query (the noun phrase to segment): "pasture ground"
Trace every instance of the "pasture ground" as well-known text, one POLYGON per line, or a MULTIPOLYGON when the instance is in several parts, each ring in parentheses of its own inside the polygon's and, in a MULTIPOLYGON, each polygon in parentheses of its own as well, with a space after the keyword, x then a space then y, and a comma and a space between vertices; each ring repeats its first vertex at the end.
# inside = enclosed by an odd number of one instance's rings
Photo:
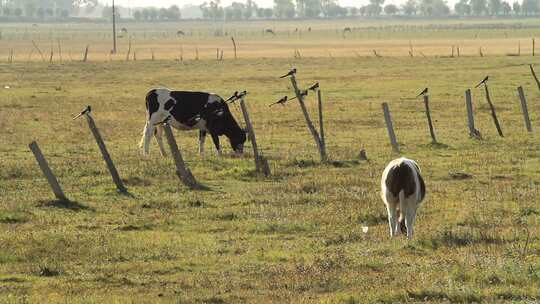
MULTIPOLYGON (((239 60, 157 60, 44 63, 17 61, 13 64, 0 63, 0 303, 104 303, 190 303, 289 302, 294 303, 513 302, 534 303, 540 301, 540 135, 540 94, 527 65, 540 63, 540 57, 494 55, 453 58, 392 56, 327 56, 323 38, 316 43, 322 55, 299 59, 288 56, 241 56, 239 60), (216 157, 209 139, 205 158, 198 157, 196 132, 175 133, 192 173, 212 191, 187 191, 175 177, 171 158, 161 158, 154 142, 149 157, 142 157, 137 146, 145 120, 144 95, 150 88, 160 85, 176 89, 211 90, 227 98, 235 90, 249 90, 248 103, 260 147, 269 159, 273 175, 269 179, 254 175, 252 158, 216 157), (384 125, 381 104, 388 101, 403 154, 420 162, 429 194, 418 215, 415 240, 389 239, 385 208, 379 196, 379 178, 386 163, 393 157, 384 125), (276 78, 293 66, 298 69, 298 80, 304 87, 320 80, 325 101, 326 131, 331 164, 319 164, 316 150, 296 103, 268 108, 268 104, 291 92, 289 81, 276 78), (489 74, 492 95, 506 137, 498 138, 481 89, 473 89, 477 126, 484 136, 482 141, 470 140, 467 133, 464 91, 489 74), (70 119, 88 104, 93 105, 95 119, 131 196, 117 194, 85 121, 70 119), (55 202, 27 146, 31 140, 37 140, 72 203, 55 202), (422 101, 413 98, 423 87, 430 87, 432 114, 440 145, 430 145, 422 101), (534 133, 526 134, 515 89, 522 84, 529 102, 534 133), (457 180, 450 176, 458 171, 473 175, 471 179, 457 180), (359 149, 366 149, 369 161, 358 161, 359 149)), ((310 95, 307 103, 315 117, 315 97, 310 95)), ((377 40, 390 50, 397 40, 377 40)), ((491 36, 501 37, 504 30, 490 30, 491 36)), ((470 32, 457 32, 457 39, 466 39, 470 32)), ((419 30, 429 42, 433 33, 419 30)), ((238 107, 232 107, 236 117, 241 121, 238 107)), ((414 33, 403 33, 406 43, 414 33)), ((342 25, 327 24, 332 31, 342 25)))

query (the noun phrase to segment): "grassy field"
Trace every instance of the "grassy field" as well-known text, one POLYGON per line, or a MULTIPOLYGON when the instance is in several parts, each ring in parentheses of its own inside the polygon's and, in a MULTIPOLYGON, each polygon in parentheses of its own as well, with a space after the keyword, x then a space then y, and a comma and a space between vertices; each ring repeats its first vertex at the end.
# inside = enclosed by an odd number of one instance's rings
MULTIPOLYGON (((535 303, 540 302, 540 95, 527 64, 540 64, 539 57, 488 54, 484 57, 407 57, 408 40, 452 46, 453 40, 435 37, 430 30, 418 30, 418 40, 413 33, 393 33, 395 40, 381 29, 377 42, 396 56, 328 56, 324 29, 335 34, 341 23, 317 24, 317 37, 300 42, 314 46, 313 57, 292 59, 292 39, 278 33, 275 45, 287 45, 289 57, 284 55, 253 38, 261 54, 249 53, 241 43, 240 60, 215 61, 208 55, 198 60, 162 60, 106 61, 49 63, 22 60, 0 66, 0 303, 325 303, 500 302, 535 303), (236 90, 249 90, 248 105, 261 148, 269 160, 273 176, 266 178, 255 175, 252 158, 216 157, 208 139, 205 158, 198 157, 196 132, 175 133, 192 173, 211 191, 189 191, 178 182, 171 159, 160 157, 154 142, 149 157, 142 157, 137 146, 145 120, 144 95, 151 87, 165 86, 176 89, 212 91, 226 97, 236 90), (429 193, 417 217, 415 240, 389 239, 385 208, 379 195, 379 178, 386 163, 393 158, 384 125, 381 103, 388 101, 403 154, 419 161, 429 193), (290 81, 277 78, 293 66, 298 69, 298 79, 303 88, 320 80, 325 101, 326 131, 331 164, 320 164, 314 143, 306 127, 298 105, 294 101, 281 108, 266 106, 290 92, 290 81), (117 194, 85 121, 70 119, 88 104, 93 105, 93 115, 131 195, 117 194), (498 137, 481 89, 473 89, 477 127, 485 138, 479 142, 468 138, 464 92, 487 75, 505 137, 498 137), (55 201, 27 146, 33 140, 37 140, 71 202, 55 201), (430 144, 422 101, 413 97, 426 86, 430 88, 432 114, 440 145, 430 144), (526 90, 534 133, 526 133, 515 88, 521 85, 526 90), (460 180, 450 177, 455 173, 471 173, 472 179, 460 180), (366 149, 369 161, 358 160, 359 150, 366 149)), ((28 40, 14 41, 9 32, 24 31, 10 24, 3 36, 9 43, 0 45, 2 54, 13 45, 32 45, 28 40)), ((495 46, 505 30, 481 30, 495 46)), ((336 34, 336 52, 346 53, 349 41, 336 34)), ((450 33, 460 42, 470 38, 471 30, 450 33)), ((173 45, 172 38, 163 38, 150 46, 173 45)), ((308 106, 315 116, 315 96, 308 96, 308 106)), ((88 43, 107 47, 96 35, 88 43)), ((507 41, 524 38, 526 32, 518 32, 507 41)), ((359 45, 370 39, 357 38, 355 43, 359 45)), ((209 45, 222 38, 206 38, 209 45)), ((65 48, 80 47, 75 40, 65 48)), ((292 26, 277 22, 276 29, 292 26)), ((240 120, 239 108, 233 107, 235 116, 240 120)))
POLYGON ((530 55, 532 51, 532 38, 540 36, 540 20, 526 19, 429 20, 341 20, 329 21, 315 20, 293 21, 261 21, 217 23, 213 24, 191 21, 175 23, 154 23, 146 24, 120 23, 117 29, 125 28, 129 31, 118 35, 118 54, 110 55, 112 41, 111 24, 6 24, 1 25, 0 61, 7 61, 12 48, 15 62, 49 61, 53 49, 53 61, 81 61, 87 45, 89 49, 88 61, 125 61, 131 39, 130 60, 134 54, 138 60, 154 58, 160 60, 193 60, 198 55, 199 59, 216 59, 216 49, 223 50, 224 59, 233 59, 232 35, 238 44, 238 56, 243 59, 276 58, 293 58, 297 49, 303 57, 354 57, 373 56, 373 50, 384 56, 408 56, 412 46, 414 56, 451 56, 453 45, 456 57, 458 48, 461 56, 479 56, 481 47, 483 55, 515 55, 520 50, 522 55, 530 55), (351 27, 353 33, 343 33, 344 27, 351 27), (277 35, 265 34, 265 29, 272 29, 277 35), (177 36, 177 30, 182 30, 186 36, 177 36), (31 41, 37 43, 38 51, 31 41))

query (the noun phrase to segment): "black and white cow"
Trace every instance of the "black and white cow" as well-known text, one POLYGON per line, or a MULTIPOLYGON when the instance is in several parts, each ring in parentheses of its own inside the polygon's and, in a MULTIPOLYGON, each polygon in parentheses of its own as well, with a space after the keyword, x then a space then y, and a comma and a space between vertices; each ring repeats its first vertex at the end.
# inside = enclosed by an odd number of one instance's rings
POLYGON ((161 122, 170 117, 171 126, 179 130, 199 130, 199 153, 203 154, 205 137, 207 132, 211 135, 216 148, 219 154, 221 154, 221 149, 219 141, 219 136, 224 135, 228 138, 233 149, 237 153, 243 153, 243 146, 246 140, 246 133, 238 124, 232 115, 226 102, 218 95, 204 92, 174 91, 164 88, 150 90, 146 97, 147 121, 143 133, 140 145, 143 149, 144 155, 148 154, 151 137, 155 135, 157 141, 162 155, 165 155, 165 151, 162 138, 163 129, 161 122))
POLYGON ((413 238, 413 226, 416 216, 417 209, 424 198, 426 193, 425 184, 420 171, 419 167, 415 161, 402 157, 391 161, 384 170, 381 181, 381 196, 387 208, 391 237, 397 235, 401 232, 406 232, 409 239, 413 238))

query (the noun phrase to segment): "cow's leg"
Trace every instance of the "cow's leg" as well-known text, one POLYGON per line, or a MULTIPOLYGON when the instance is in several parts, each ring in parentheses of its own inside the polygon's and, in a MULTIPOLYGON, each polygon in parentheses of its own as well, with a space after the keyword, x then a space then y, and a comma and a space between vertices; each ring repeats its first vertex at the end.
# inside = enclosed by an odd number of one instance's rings
POLYGON ((163 142, 163 126, 161 125, 157 125, 155 128, 155 134, 154 134, 160 150, 161 155, 165 158, 166 154, 165 148, 163 142))
POLYGON ((407 231, 407 237, 408 239, 412 239, 413 235, 413 227, 416 215, 416 209, 415 202, 411 201, 408 201, 405 208, 405 224, 407 231))
POLYGON ((212 139, 216 148, 218 156, 221 156, 222 154, 220 145, 219 136, 211 133, 212 139))
POLYGON ((204 147, 206 136, 206 131, 204 130, 199 130, 199 152, 200 156, 203 156, 204 154, 204 147))
POLYGON ((390 232, 390 236, 393 237, 397 234, 398 228, 397 229, 398 223, 397 204, 391 202, 386 204, 387 209, 389 226, 390 232))
POLYGON ((398 230, 398 203, 399 203, 397 199, 396 199, 387 189, 383 195, 383 199, 387 209, 388 216, 388 220, 390 232, 390 236, 392 237, 398 234, 399 234, 398 230))

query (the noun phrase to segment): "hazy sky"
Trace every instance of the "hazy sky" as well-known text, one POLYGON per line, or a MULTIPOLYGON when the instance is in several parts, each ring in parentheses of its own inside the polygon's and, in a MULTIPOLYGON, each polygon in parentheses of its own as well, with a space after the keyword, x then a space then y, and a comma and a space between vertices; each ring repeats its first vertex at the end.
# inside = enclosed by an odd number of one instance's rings
MULTIPOLYGON (((163 6, 167 7, 173 5, 182 6, 189 3, 199 5, 207 0, 114 0, 118 5, 129 6, 155 6, 159 7, 163 6)), ((361 6, 369 3, 369 0, 338 0, 340 5, 347 6, 361 6)), ((273 7, 273 0, 254 0, 258 5, 262 7, 273 7)), ((385 4, 393 3, 394 4, 401 4, 407 1, 405 0, 386 0, 385 4)), ((245 0, 221 0, 223 5, 228 5, 234 1, 241 2, 245 2, 245 0)), ((112 3, 112 0, 100 0, 100 2, 105 3, 112 3)), ((455 1, 448 1, 448 3, 452 3, 455 1)), ((210 3, 210 0, 206 1, 210 3)))

